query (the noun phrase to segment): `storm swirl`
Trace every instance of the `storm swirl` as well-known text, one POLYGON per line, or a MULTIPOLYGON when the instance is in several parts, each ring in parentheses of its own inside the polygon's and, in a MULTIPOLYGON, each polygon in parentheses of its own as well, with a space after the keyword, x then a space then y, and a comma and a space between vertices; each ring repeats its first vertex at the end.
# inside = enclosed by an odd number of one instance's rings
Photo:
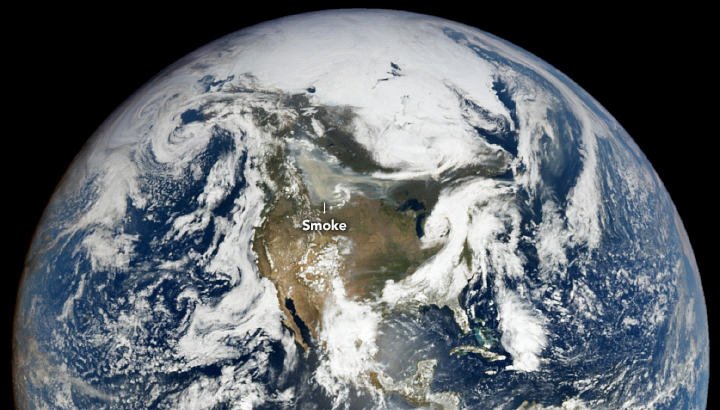
POLYGON ((614 118, 576 84, 537 57, 487 33, 450 21, 405 12, 346 10, 292 16, 245 29, 205 46, 169 67, 124 103, 93 136, 71 166, 48 207, 28 254, 16 317, 13 354, 16 397, 20 408, 55 409, 619 409, 704 409, 709 371, 707 317, 696 262, 675 207, 649 162, 614 118), (333 226, 343 222, 348 229, 303 229, 303 220, 333 226))

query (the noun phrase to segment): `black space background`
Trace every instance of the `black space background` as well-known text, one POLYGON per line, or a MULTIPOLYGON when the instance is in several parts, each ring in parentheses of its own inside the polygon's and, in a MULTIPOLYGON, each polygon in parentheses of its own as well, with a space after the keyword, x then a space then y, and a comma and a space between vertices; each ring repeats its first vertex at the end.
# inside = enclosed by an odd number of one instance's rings
MULTIPOLYGON (((32 233, 58 181, 87 138, 113 110, 155 74, 184 55, 213 40, 247 26, 278 17, 315 10, 343 7, 338 4, 317 7, 305 6, 255 5, 256 10, 208 2, 187 6, 152 7, 123 3, 87 8, 27 6, 6 16, 6 23, 21 23, 3 39, 4 93, 4 180, 2 185, 6 244, 2 310, 5 321, 7 349, 1 356, 6 376, 10 374, 9 330, 15 303, 15 294, 32 233)), ((710 63, 717 46, 704 17, 710 12, 699 8, 641 9, 587 2, 571 9, 527 8, 515 2, 500 3, 488 8, 460 9, 456 3, 442 2, 448 6, 351 5, 354 7, 401 9, 439 16, 474 26, 507 40, 542 58, 571 78, 602 104, 632 136, 658 172, 675 203, 688 232, 703 279, 708 311, 713 311, 714 242, 718 232, 716 209, 717 145, 717 81, 710 63)), ((714 408, 712 387, 707 408, 714 408)))

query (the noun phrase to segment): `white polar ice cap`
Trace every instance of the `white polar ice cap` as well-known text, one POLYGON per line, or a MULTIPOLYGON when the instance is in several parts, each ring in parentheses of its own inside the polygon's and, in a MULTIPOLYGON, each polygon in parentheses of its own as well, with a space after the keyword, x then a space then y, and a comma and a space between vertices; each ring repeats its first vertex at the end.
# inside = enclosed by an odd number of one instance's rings
POLYGON ((384 166, 418 174, 436 174, 450 168, 478 163, 487 149, 487 143, 480 138, 458 107, 467 98, 493 115, 509 118, 509 114, 492 88, 494 71, 489 62, 477 57, 470 48, 449 40, 442 35, 444 27, 465 31, 467 27, 449 21, 411 13, 376 10, 342 10, 288 17, 257 25, 227 45, 236 57, 224 64, 212 64, 218 78, 250 74, 262 88, 280 90, 289 94, 304 93, 311 88, 313 101, 324 105, 353 107, 354 137, 372 152, 376 161, 384 166))

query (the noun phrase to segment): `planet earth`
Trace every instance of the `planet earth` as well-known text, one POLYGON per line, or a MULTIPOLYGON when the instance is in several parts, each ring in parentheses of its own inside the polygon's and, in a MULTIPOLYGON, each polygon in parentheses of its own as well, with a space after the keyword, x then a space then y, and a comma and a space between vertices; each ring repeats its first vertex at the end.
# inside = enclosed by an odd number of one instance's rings
POLYGON ((16 405, 21 409, 704 409, 707 401, 709 372, 708 320, 698 267, 679 214, 656 172, 627 132, 600 104, 566 76, 528 52, 476 28, 431 16, 388 10, 338 10, 296 15, 249 27, 204 46, 167 68, 130 97, 94 134, 70 166, 47 207, 27 255, 13 327, 13 383, 16 405))

